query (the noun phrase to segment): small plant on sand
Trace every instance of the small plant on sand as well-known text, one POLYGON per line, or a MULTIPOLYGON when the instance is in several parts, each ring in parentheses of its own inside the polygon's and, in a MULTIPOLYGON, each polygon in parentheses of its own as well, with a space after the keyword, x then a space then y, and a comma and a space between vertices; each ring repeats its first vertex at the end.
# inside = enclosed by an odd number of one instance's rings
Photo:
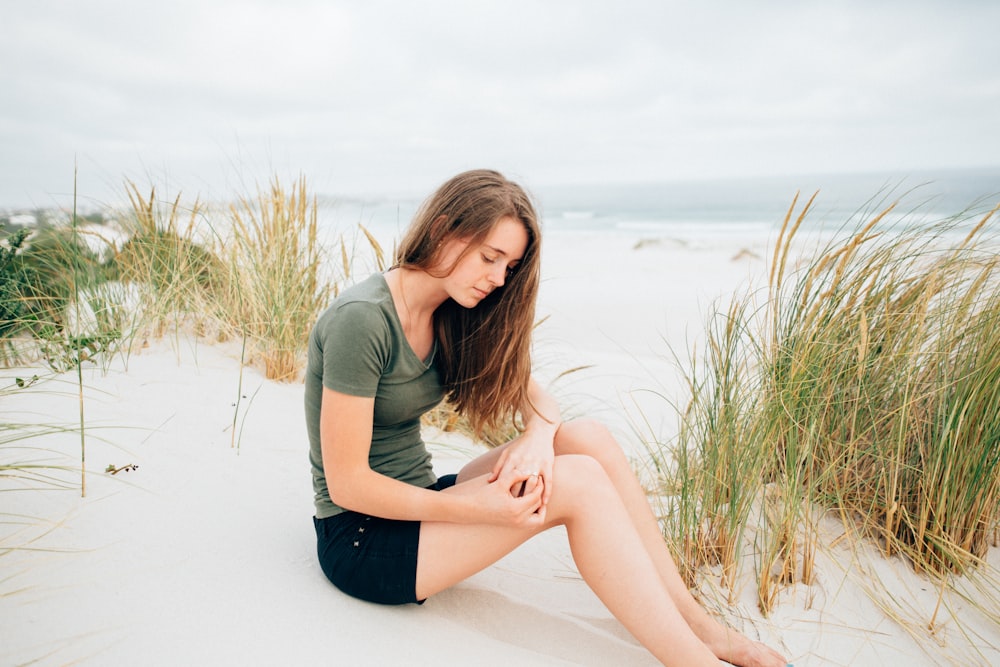
POLYGON ((17 356, 17 347, 14 340, 25 328, 27 321, 27 310, 24 298, 25 286, 24 275, 18 257, 29 233, 29 229, 21 229, 3 240, 0 244, 0 363, 5 365, 15 360, 17 356))
POLYGON ((51 227, 35 230, 22 230, 9 238, 4 248, 0 248, 0 362, 6 365, 40 356, 55 370, 67 370, 73 367, 76 359, 97 361, 102 353, 113 352, 117 347, 126 314, 115 295, 115 287, 107 281, 107 273, 100 256, 84 239, 89 232, 71 227, 51 227))

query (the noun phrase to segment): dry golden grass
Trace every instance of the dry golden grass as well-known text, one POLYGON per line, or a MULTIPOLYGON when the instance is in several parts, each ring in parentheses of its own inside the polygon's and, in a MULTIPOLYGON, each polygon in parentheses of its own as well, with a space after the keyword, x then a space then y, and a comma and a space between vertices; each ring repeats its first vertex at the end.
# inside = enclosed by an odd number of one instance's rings
POLYGON ((217 315, 233 334, 247 339, 254 355, 260 359, 267 378, 285 381, 296 381, 303 364, 303 354, 309 330, 331 294, 331 285, 320 280, 323 252, 317 240, 317 214, 315 200, 308 196, 304 177, 300 179, 287 191, 276 178, 269 189, 259 191, 255 198, 246 197, 230 208, 230 233, 214 250, 223 259, 226 269, 225 289, 219 297, 217 315))

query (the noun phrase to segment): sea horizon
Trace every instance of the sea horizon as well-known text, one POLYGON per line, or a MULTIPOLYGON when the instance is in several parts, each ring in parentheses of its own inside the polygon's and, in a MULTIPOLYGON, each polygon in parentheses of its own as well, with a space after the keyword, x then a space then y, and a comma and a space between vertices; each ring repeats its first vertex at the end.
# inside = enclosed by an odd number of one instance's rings
MULTIPOLYGON (((959 217, 973 222, 1000 203, 1000 166, 990 167, 928 169, 908 171, 839 172, 782 176, 736 177, 654 181, 648 180, 537 186, 525 183, 536 203, 546 234, 612 234, 636 238, 663 237, 682 239, 768 234, 778 230, 796 197, 795 215, 815 193, 816 198, 804 224, 805 229, 846 229, 897 202, 894 218, 927 225, 959 217)), ((417 196, 316 194, 318 216, 323 233, 337 233, 363 226, 381 239, 399 238, 423 201, 417 196)), ((26 209, 0 208, 0 222, 8 222, 7 228, 24 223, 26 209)), ((81 215, 103 210, 97 206, 81 206, 81 215)), ((219 212, 229 208, 223 201, 206 206, 219 212)), ((119 213, 123 210, 105 206, 104 210, 119 213)))
MULTIPOLYGON (((668 235, 678 237, 771 231, 780 227, 794 200, 796 215, 813 194, 817 194, 804 226, 808 228, 837 229, 881 211, 897 201, 894 217, 935 223, 957 217, 970 218, 981 217, 1000 202, 1000 166, 992 167, 911 171, 906 173, 864 172, 689 180, 619 182, 530 187, 546 233, 613 233, 631 236, 668 235)), ((323 196, 319 198, 320 218, 336 222, 338 226, 360 224, 373 231, 399 234, 404 230, 422 201, 413 197, 381 197, 359 198, 323 196)))

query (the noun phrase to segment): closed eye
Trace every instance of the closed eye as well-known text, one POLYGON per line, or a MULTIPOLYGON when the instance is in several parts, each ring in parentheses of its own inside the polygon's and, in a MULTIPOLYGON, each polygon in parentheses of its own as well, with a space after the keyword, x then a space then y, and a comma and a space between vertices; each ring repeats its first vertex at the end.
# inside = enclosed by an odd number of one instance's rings
POLYGON ((484 244, 483 249, 480 253, 481 258, 484 264, 489 265, 494 265, 503 258, 508 261, 505 271, 505 277, 510 277, 521 263, 521 257, 510 257, 507 252, 499 248, 484 244))

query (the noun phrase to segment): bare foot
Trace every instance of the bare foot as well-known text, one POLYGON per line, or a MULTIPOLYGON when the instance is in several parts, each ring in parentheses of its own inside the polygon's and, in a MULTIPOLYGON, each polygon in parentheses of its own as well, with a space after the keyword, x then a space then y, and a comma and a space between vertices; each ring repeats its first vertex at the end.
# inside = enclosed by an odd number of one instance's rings
POLYGON ((717 645, 708 644, 718 658, 739 667, 785 667, 789 664, 784 656, 762 643, 753 641, 731 629, 727 634, 726 640, 717 645))

